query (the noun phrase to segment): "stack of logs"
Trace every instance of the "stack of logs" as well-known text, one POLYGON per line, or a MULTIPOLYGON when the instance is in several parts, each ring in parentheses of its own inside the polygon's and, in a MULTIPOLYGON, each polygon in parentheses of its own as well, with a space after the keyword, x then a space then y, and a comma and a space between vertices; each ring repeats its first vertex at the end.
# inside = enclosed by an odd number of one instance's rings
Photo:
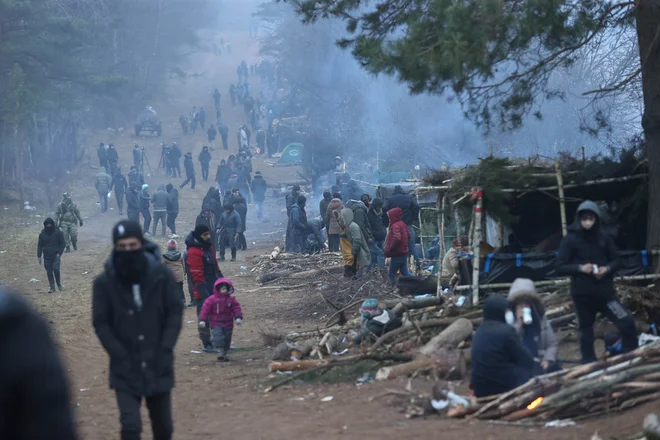
POLYGON ((476 419, 497 419, 503 421, 512 422, 524 420, 537 422, 570 418, 575 419, 629 408, 642 403, 660 399, 660 343, 654 343, 640 348, 632 352, 616 356, 609 359, 538 377, 511 391, 501 395, 478 399, 472 405, 450 409, 448 413, 448 417, 476 419))

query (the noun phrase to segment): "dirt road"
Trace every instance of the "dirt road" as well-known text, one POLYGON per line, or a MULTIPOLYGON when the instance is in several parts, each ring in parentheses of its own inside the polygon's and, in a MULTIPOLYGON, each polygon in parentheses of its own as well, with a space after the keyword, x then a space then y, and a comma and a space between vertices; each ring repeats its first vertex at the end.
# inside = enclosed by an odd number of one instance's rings
MULTIPOLYGON (((444 439, 485 438, 497 439, 526 438, 532 435, 538 439, 588 439, 597 430, 605 439, 639 432, 643 416, 653 409, 653 404, 619 415, 587 422, 572 428, 554 429, 525 428, 435 419, 409 421, 385 398, 368 401, 389 388, 402 388, 406 383, 368 384, 357 389, 353 384, 294 386, 264 395, 260 388, 267 375, 268 350, 262 346, 259 330, 270 328, 285 330, 297 328, 309 323, 278 320, 278 312, 295 303, 289 294, 259 291, 255 281, 241 266, 250 266, 251 257, 271 250, 280 233, 263 234, 281 230, 283 200, 268 199, 266 219, 259 223, 250 211, 247 237, 250 249, 239 254, 239 262, 222 264, 222 271, 235 281, 238 299, 242 304, 246 319, 243 326, 236 329, 234 339, 235 349, 228 364, 219 364, 213 355, 200 354, 194 310, 186 309, 183 330, 176 349, 176 367, 177 385, 173 395, 176 439, 193 439, 205 434, 215 438, 249 439, 338 438, 379 438, 383 440, 440 437, 444 439), (321 402, 322 397, 335 396, 331 402, 321 402)), ((5 238, 0 255, 0 281, 22 291, 51 322, 69 369, 79 429, 83 439, 101 440, 118 438, 118 415, 113 393, 107 387, 107 357, 94 334, 90 319, 90 290, 92 279, 101 269, 109 250, 111 226, 119 219, 116 209, 100 215, 91 183, 95 170, 83 169, 69 188, 85 217, 85 226, 80 229, 80 250, 63 258, 64 292, 48 296, 45 274, 35 261, 36 238, 46 212, 24 214, 0 219, 5 238), (37 283, 30 283, 31 278, 42 280, 37 283)), ((191 151, 196 156, 205 140, 204 133, 183 137, 178 126, 178 114, 189 111, 193 105, 213 109, 211 91, 218 86, 223 96, 223 112, 230 129, 230 153, 235 151, 235 128, 246 121, 242 110, 228 106, 227 91, 242 53, 248 61, 256 56, 257 42, 241 32, 225 36, 232 44, 232 57, 197 57, 194 71, 206 71, 206 78, 184 83, 172 83, 162 102, 152 103, 164 122, 164 141, 178 141, 184 152, 191 151)), ((194 191, 188 188, 180 192, 181 213, 178 223, 182 236, 191 229, 210 182, 202 184, 194 191)), ((124 163, 128 163, 134 139, 129 130, 109 140, 106 133, 99 133, 99 141, 114 142, 124 163)), ((256 159, 254 169, 262 171, 268 182, 284 181, 296 173, 294 168, 271 168, 261 159, 256 159)), ((157 162, 160 139, 141 139, 146 147, 153 167, 157 162)), ((216 149, 211 167, 211 179, 219 161, 225 154, 216 149)), ((152 186, 169 181, 160 174, 146 178, 152 186)), ((429 383, 419 380, 412 385, 419 390, 428 390, 429 383)), ((143 413, 145 438, 150 438, 148 416, 143 413)), ((163 238, 155 238, 162 247, 163 238)))

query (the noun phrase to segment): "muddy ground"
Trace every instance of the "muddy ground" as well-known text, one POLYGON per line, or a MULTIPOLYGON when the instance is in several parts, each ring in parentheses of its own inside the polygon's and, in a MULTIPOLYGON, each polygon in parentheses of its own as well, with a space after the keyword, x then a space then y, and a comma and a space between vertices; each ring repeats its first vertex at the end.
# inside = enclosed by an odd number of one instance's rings
MULTIPOLYGON (((264 347, 260 335, 260 329, 290 330, 314 327, 314 321, 287 322, 278 316, 296 305, 296 293, 260 291, 254 277, 239 267, 250 266, 253 256, 269 252, 283 236, 284 199, 268 198, 266 218, 258 223, 254 211, 250 210, 247 237, 250 250, 239 253, 238 263, 222 263, 223 273, 235 280, 238 300, 243 304, 245 324, 235 330, 231 363, 219 364, 213 355, 192 353, 200 349, 194 309, 186 309, 183 328, 176 350, 176 387, 173 398, 176 439, 193 439, 203 435, 231 439, 352 438, 398 439, 402 437, 457 439, 473 438, 496 439, 527 438, 532 435, 537 439, 589 439, 596 430, 604 438, 625 438, 639 431, 643 417, 658 406, 657 402, 626 412, 579 423, 576 427, 557 429, 506 426, 477 422, 452 421, 435 418, 407 420, 388 397, 369 400, 389 389, 402 389, 407 381, 367 384, 359 388, 352 383, 333 385, 297 385, 266 394, 261 391, 267 376, 268 349, 264 347), (320 399, 333 395, 333 401, 323 403, 320 399)), ((100 130, 90 142, 90 160, 72 173, 67 187, 85 218, 85 225, 80 229, 80 250, 64 256, 62 264, 64 292, 48 295, 46 275, 36 262, 36 239, 43 220, 50 212, 42 206, 35 212, 15 213, 12 209, 0 210, 3 239, 0 250, 0 282, 15 288, 29 299, 48 319, 54 331, 69 373, 79 432, 84 439, 102 440, 118 438, 118 414, 113 393, 107 386, 108 360, 93 331, 90 315, 91 283, 109 253, 111 227, 119 219, 114 199, 109 202, 114 209, 105 214, 100 213, 93 184, 96 145, 100 142, 113 142, 118 149, 122 164, 130 164, 134 138, 130 128, 116 135, 100 130), (32 277, 41 281, 31 284, 32 277)), ((230 129, 230 152, 236 152, 235 128, 246 121, 241 108, 229 105, 227 93, 230 82, 235 81, 235 67, 243 57, 249 62, 257 59, 258 45, 243 32, 222 35, 232 44, 232 56, 202 55, 195 57, 191 70, 206 72, 206 77, 185 83, 173 82, 160 102, 151 103, 164 121, 163 139, 143 138, 138 141, 146 146, 152 168, 157 165, 161 141, 176 142, 196 157, 205 141, 205 133, 182 136, 177 117, 194 106, 203 106, 212 114, 212 89, 218 86, 221 92, 224 118, 230 129)), ((191 229, 203 198, 211 183, 200 182, 196 191, 186 188, 180 191, 181 212, 178 222, 181 237, 191 229)), ((263 159, 255 159, 253 169, 262 171, 268 183, 296 180, 296 168, 273 168, 263 159)), ((152 187, 169 181, 161 173, 146 178, 152 187)), ((211 179, 224 152, 215 149, 211 166, 211 179)), ((415 380, 412 388, 426 391, 431 386, 425 380, 415 380)), ((150 438, 148 417, 144 412, 145 438, 150 438)), ((155 240, 163 247, 165 241, 159 237, 155 240)))

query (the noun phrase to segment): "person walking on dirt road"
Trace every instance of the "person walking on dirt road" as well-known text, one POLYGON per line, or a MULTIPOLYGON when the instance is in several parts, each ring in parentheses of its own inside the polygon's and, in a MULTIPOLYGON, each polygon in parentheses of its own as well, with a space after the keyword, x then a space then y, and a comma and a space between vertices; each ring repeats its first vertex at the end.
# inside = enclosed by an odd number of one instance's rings
POLYGON ((156 234, 159 222, 161 223, 162 236, 165 237, 166 233, 167 206, 169 199, 169 195, 166 191, 166 187, 163 183, 159 184, 156 192, 151 197, 151 201, 153 205, 153 209, 154 213, 153 222, 152 236, 156 238, 156 234))
POLYGON ((81 228, 83 225, 83 221, 77 206, 73 203, 69 194, 64 192, 62 201, 57 207, 55 219, 57 225, 62 231, 64 235, 66 247, 65 251, 66 253, 70 252, 70 247, 72 244, 74 251, 77 250, 77 241, 78 237, 77 230, 77 223, 81 228))
MULTIPOLYGON (((198 318, 204 302, 213 292, 215 281, 223 276, 216 259, 215 249, 211 240, 211 235, 209 227, 204 224, 197 224, 194 230, 188 236, 185 241, 187 247, 186 264, 194 285, 194 297, 198 318)), ((211 353, 214 352, 211 342, 211 337, 208 324, 205 328, 200 327, 198 333, 203 345, 203 351, 211 353)))
POLYGON ((184 188, 190 181, 191 187, 194 191, 196 185, 194 165, 193 163, 192 152, 187 152, 184 157, 184 167, 187 179, 180 185, 180 189, 184 188))
POLYGON ((69 392, 70 388, 63 365, 58 354, 56 345, 51 336, 48 326, 39 313, 35 311, 19 296, 0 289, 0 364, 0 439, 23 440, 44 439, 77 440, 69 392))
POLYGON ((140 412, 141 403, 144 398, 149 412, 154 439, 171 440, 173 433, 171 391, 174 386, 174 349, 182 327, 183 307, 172 272, 161 262, 159 248, 153 243, 145 240, 139 224, 128 220, 123 220, 113 227, 112 236, 114 248, 105 265, 105 271, 93 281, 92 318, 97 336, 110 358, 109 376, 111 389, 115 389, 120 418, 122 440, 140 440, 142 428, 140 412))
POLYGON ((149 184, 143 184, 139 199, 140 213, 143 217, 144 223, 144 233, 149 234, 152 218, 150 211, 151 197, 149 194, 149 184))
POLYGON ((112 179, 108 173, 107 175, 106 169, 102 168, 95 178, 95 187, 97 191, 98 195, 101 212, 103 213, 107 212, 108 208, 108 194, 112 185, 112 179))
POLYGON ((138 190, 138 186, 132 184, 129 189, 126 193, 127 211, 127 215, 128 219, 139 223, 140 205, 140 195, 138 190))
POLYGON ((208 181, 209 171, 209 165, 212 158, 211 154, 210 154, 208 146, 204 146, 198 157, 201 166, 202 176, 203 181, 208 181))
POLYGON ((37 256, 39 265, 41 265, 43 254, 44 263, 44 267, 46 271, 50 287, 48 293, 55 293, 55 282, 60 291, 63 290, 60 275, 60 259, 65 247, 65 242, 63 234, 59 229, 55 227, 55 223, 53 219, 49 217, 44 222, 44 228, 41 232, 38 238, 37 256))
POLYGON ((121 169, 118 169, 113 177, 112 183, 110 189, 110 191, 114 190, 120 217, 123 214, 123 206, 124 196, 128 188, 128 184, 125 176, 121 175, 121 169))

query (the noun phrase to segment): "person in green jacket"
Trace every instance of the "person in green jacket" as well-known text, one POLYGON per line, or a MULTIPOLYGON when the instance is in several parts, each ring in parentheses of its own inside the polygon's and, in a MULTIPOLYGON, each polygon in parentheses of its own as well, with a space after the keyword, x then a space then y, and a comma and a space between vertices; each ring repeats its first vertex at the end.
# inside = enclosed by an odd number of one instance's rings
POLYGON ((401 319, 394 314, 391 310, 383 309, 379 306, 378 299, 370 298, 364 301, 360 309, 362 317, 361 322, 361 327, 359 335, 353 339, 354 344, 359 344, 366 339, 370 338, 372 335, 377 338, 388 332, 400 327, 402 323, 401 319))
POLYGON ((83 225, 83 221, 77 206, 73 203, 69 194, 64 192, 62 202, 57 207, 55 216, 56 223, 64 235, 66 246, 65 253, 69 253, 71 244, 73 247, 74 251, 77 250, 77 241, 78 237, 77 228, 77 223, 81 228, 83 225))
POLYGON ((363 273, 371 264, 371 255, 367 241, 362 232, 361 228, 354 220, 354 212, 349 208, 345 208, 341 210, 341 215, 343 219, 346 230, 345 231, 346 237, 351 244, 353 259, 353 264, 356 269, 357 275, 359 278, 363 273))
POLYGON ((105 168, 101 168, 100 172, 96 175, 95 182, 95 187, 97 191, 101 208, 101 212, 105 213, 108 209, 108 194, 112 185, 112 178, 107 173, 105 168))

